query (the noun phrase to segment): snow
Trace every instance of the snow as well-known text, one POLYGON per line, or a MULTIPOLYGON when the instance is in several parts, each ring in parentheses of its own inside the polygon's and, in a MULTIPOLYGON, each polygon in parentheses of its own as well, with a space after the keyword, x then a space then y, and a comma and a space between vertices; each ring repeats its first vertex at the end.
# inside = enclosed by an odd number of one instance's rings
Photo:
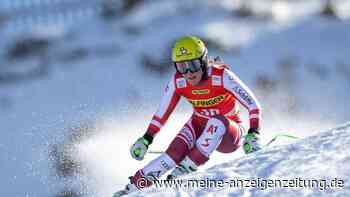
POLYGON ((231 161, 212 166, 204 171, 181 177, 182 180, 218 180, 229 181, 238 179, 243 180, 259 180, 262 182, 255 184, 260 187, 237 187, 226 185, 226 187, 212 188, 195 187, 189 188, 149 188, 142 193, 135 194, 135 195, 156 196, 223 196, 280 196, 283 192, 283 196, 345 196, 349 195, 350 155, 344 150, 344 146, 350 143, 350 122, 329 130, 321 132, 317 134, 290 144, 270 147, 246 156, 240 157, 231 161), (299 187, 292 187, 288 188, 284 187, 269 187, 265 181, 271 181, 280 180, 296 180, 300 183, 299 187), (320 182, 314 181, 314 186, 306 181, 317 180, 320 182), (333 179, 334 186, 331 184, 333 179))
MULTIPOLYGON (((322 5, 317 1, 303 1, 275 6, 292 11, 272 14, 278 18, 266 19, 243 19, 232 16, 232 10, 236 7, 225 0, 221 3, 209 1, 196 1, 190 2, 183 0, 177 4, 172 1, 147 1, 146 5, 134 9, 132 13, 120 19, 110 22, 106 22, 91 15, 73 26, 57 26, 48 28, 42 24, 31 30, 23 29, 27 30, 26 35, 36 35, 51 38, 54 42, 48 53, 50 60, 50 74, 34 80, 8 84, 0 84, 0 161, 1 167, 0 196, 53 196, 65 188, 82 189, 86 196, 107 196, 125 185, 128 177, 157 155, 149 154, 142 163, 130 159, 128 147, 144 132, 160 100, 161 92, 169 78, 171 72, 160 74, 145 71, 140 60, 144 54, 156 59, 170 54, 169 47, 174 39, 185 34, 195 34, 208 39, 216 40, 224 46, 224 51, 210 49, 210 56, 220 55, 236 74, 256 92, 264 108, 264 133, 262 137, 265 142, 276 134, 282 132, 291 133, 302 138, 316 134, 320 131, 348 120, 348 112, 350 108, 348 104, 349 92, 344 90, 349 86, 348 76, 338 68, 337 61, 345 64, 344 70, 349 69, 349 21, 331 20, 315 16, 322 5), (70 135, 69 128, 89 121, 97 126, 93 136, 74 144, 74 157, 82 161, 84 173, 65 179, 57 178, 52 167, 52 159, 48 156, 52 146, 63 141, 70 135), (293 67, 292 73, 296 74, 293 81, 283 81, 285 77, 278 66, 280 60, 290 56, 296 57, 299 66, 293 67), (272 93, 264 94, 266 90, 260 90, 255 78, 260 74, 265 74, 278 82, 272 93), (78 47, 88 51, 88 55, 75 61, 67 61, 61 60, 78 47), (310 63, 328 71, 328 77, 322 78, 310 71, 310 63), (294 113, 290 113, 289 102, 296 102, 300 108, 294 113), (133 33, 129 33, 127 28, 137 30, 133 33)), ((190 107, 183 101, 152 145, 152 150, 164 150, 190 115, 190 107)), ((254 155, 242 159, 242 150, 229 156, 215 153, 207 166, 208 167, 234 159, 248 169, 252 169, 257 166, 241 163, 241 161, 254 161, 254 155)), ((239 172, 239 176, 250 177, 265 173, 265 178, 288 175, 286 171, 274 171, 270 162, 266 160, 266 172, 259 168, 255 171, 239 172)), ((300 143, 311 144, 306 139, 294 145, 285 146, 284 153, 299 157, 304 156, 302 150, 309 151, 300 143), (295 146, 298 152, 293 153, 295 146)), ((7 44, 19 37, 21 33, 13 34, 0 30, 3 39, 0 43, 0 54, 4 54, 7 44)), ((349 157, 345 154, 336 156, 327 150, 323 150, 324 154, 317 152, 333 165, 331 161, 349 157)), ((347 3, 336 1, 344 19, 348 13, 347 3)), ((254 4, 256 12, 267 12, 271 7, 259 3, 254 4)), ((223 173, 215 170, 209 171, 227 177, 236 174, 223 167, 223 173)), ((335 176, 337 168, 322 166, 335 176)), ((12 65, 0 56, 1 67, 12 65)), ((311 170, 306 165, 300 168, 307 172, 311 170)), ((321 175, 326 170, 319 170, 314 176, 321 175)), ((17 65, 33 63, 17 61, 17 65)), ((259 161, 263 161, 263 155, 257 154, 259 161)), ((332 136, 342 135, 340 131, 332 136)), ((311 166, 318 164, 308 161, 311 166)), ((18 66, 18 72, 24 71, 18 66)), ((284 144, 281 140, 277 144, 284 144)), ((273 151, 275 147, 266 152, 273 151)), ((188 194, 180 191, 184 195, 188 194)))

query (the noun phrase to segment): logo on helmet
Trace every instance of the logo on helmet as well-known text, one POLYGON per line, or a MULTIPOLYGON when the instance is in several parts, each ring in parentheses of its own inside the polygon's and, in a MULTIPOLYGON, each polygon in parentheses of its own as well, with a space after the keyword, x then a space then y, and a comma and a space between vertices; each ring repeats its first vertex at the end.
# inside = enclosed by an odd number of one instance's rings
POLYGON ((183 55, 187 54, 188 51, 186 51, 188 50, 183 47, 180 48, 181 55, 183 55))
POLYGON ((187 48, 182 47, 178 50, 180 50, 180 54, 178 55, 177 56, 177 57, 186 56, 190 56, 193 54, 186 49, 187 48))

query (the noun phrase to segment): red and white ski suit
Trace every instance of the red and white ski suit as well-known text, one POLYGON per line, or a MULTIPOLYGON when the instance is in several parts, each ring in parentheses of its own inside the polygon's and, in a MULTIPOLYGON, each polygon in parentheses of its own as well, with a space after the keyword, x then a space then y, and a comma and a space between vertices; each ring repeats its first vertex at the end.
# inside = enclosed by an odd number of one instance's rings
POLYGON ((167 85, 159 107, 152 119, 146 132, 149 135, 154 137, 161 129, 166 122, 178 103, 181 97, 185 97, 193 107, 194 111, 191 117, 176 136, 171 143, 163 156, 153 161, 144 168, 136 173, 134 177, 135 179, 151 172, 157 171, 159 176, 172 167, 178 164, 187 156, 198 165, 202 165, 209 159, 209 155, 215 150, 226 153, 232 152, 239 147, 240 136, 242 131, 238 102, 244 106, 249 112, 250 128, 254 128, 259 129, 261 120, 261 108, 259 103, 251 91, 234 73, 229 70, 227 65, 215 65, 208 68, 208 79, 200 85, 193 86, 187 82, 185 78, 179 73, 175 73, 167 85), (165 168, 159 170, 157 165, 165 168))

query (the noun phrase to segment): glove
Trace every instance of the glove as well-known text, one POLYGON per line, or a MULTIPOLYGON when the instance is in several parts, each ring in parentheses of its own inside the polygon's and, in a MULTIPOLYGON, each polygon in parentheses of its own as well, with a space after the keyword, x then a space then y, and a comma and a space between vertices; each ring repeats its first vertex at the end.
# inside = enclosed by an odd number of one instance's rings
POLYGON ((259 133, 258 129, 255 129, 251 128, 248 130, 248 134, 245 136, 243 144, 243 148, 245 153, 248 154, 257 151, 261 149, 261 146, 259 142, 259 133))
POLYGON ((144 136, 140 138, 131 146, 130 151, 131 156, 135 159, 140 161, 141 159, 142 161, 144 157, 147 152, 149 146, 152 142, 154 138, 146 134, 144 136))

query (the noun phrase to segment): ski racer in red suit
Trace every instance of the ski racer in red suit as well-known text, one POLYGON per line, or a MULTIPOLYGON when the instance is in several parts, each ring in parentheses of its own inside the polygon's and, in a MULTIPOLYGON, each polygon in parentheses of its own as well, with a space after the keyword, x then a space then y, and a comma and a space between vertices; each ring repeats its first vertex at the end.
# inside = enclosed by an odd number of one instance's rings
POLYGON ((244 139, 243 146, 245 152, 250 153, 260 149, 258 134, 261 126, 261 107, 254 95, 242 81, 230 70, 228 65, 216 63, 208 60, 206 45, 199 38, 192 36, 186 36, 177 40, 172 51, 172 60, 176 69, 176 73, 171 78, 165 89, 163 98, 157 111, 154 115, 145 134, 134 143, 130 150, 132 157, 138 160, 142 160, 154 138, 166 122, 176 106, 181 97, 186 98, 193 107, 194 111, 191 117, 172 141, 166 151, 143 168, 136 172, 134 176, 130 177, 131 183, 126 186, 126 189, 116 193, 115 196, 120 196, 142 188, 150 186, 154 180, 159 178, 168 171, 173 169, 167 178, 172 179, 184 174, 186 174, 196 171, 198 167, 206 163, 209 159, 212 152, 216 150, 223 153, 230 153, 236 150, 240 145, 240 138, 245 129, 241 126, 241 122, 239 111, 239 103, 245 107, 249 112, 250 127, 244 139))

